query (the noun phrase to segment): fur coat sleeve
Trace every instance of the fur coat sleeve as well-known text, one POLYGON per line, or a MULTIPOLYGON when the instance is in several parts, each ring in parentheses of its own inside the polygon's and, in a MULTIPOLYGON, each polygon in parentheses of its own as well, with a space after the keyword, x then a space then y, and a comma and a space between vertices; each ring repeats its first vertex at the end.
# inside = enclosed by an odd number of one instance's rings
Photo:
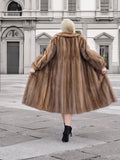
POLYGON ((56 50, 55 37, 53 37, 50 42, 43 54, 44 55, 38 55, 40 56, 36 57, 35 61, 33 62, 31 66, 32 66, 33 69, 34 67, 35 72, 37 70, 41 70, 54 56, 56 52, 56 50))
POLYGON ((83 58, 87 61, 88 61, 89 64, 93 66, 92 67, 98 72, 101 73, 102 70, 105 66, 106 68, 106 62, 103 60, 105 59, 93 50, 92 51, 87 43, 86 39, 82 36, 82 40, 81 51, 83 58))

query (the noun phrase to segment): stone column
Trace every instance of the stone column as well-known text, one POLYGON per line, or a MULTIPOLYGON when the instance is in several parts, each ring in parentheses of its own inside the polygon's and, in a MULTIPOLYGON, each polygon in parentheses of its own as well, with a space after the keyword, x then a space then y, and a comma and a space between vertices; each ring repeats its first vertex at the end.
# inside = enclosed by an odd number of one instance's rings
POLYGON ((1 61, 2 63, 1 57, 1 53, 2 55, 1 50, 1 33, 2 29, 1 24, 1 20, 0 23, 0 74, 1 72, 1 61))
POLYGON ((36 10, 39 10, 40 4, 40 0, 36 0, 36 10))
POLYGON ((28 21, 30 22, 25 21, 24 26, 24 73, 29 73, 29 71, 31 67, 32 62, 35 60, 35 43, 36 29, 35 22, 33 21, 28 21))
POLYGON ((5 74, 7 73, 7 46, 6 48, 7 44, 4 38, 1 37, 2 35, 2 28, 1 24, 2 25, 0 20, 0 72, 0 73, 5 74))
POLYGON ((30 11, 30 0, 25 0, 25 6, 23 12, 23 16, 25 17, 30 16, 29 9, 30 11))
POLYGON ((24 33, 24 73, 29 73, 30 65, 30 31, 29 30, 25 30, 24 33))
POLYGON ((32 0, 31 3, 31 8, 32 10, 36 10, 36 0, 32 0))
POLYGON ((36 11, 35 13, 36 9, 36 0, 32 0, 31 3, 31 7, 32 13, 31 11, 31 16, 35 16, 34 17, 36 16, 36 11))
MULTIPOLYGON (((118 38, 119 36, 118 40, 118 44, 119 52, 118 50, 119 58, 119 66, 118 73, 120 73, 120 44, 119 46, 120 42, 120 28, 119 30, 119 34, 118 38)), ((120 22, 119 25, 120 27, 120 22)))
POLYGON ((83 34, 86 39, 87 37, 87 24, 83 23, 82 26, 83 34))
POLYGON ((1 50, 1 73, 6 74, 7 74, 7 44, 5 39, 2 39, 1 50))
POLYGON ((31 36, 30 33, 30 21, 24 21, 24 27, 23 25, 24 31, 24 73, 29 73, 30 65, 30 50, 31 46, 30 41, 31 36))
POLYGON ((24 47, 23 40, 22 38, 19 42, 20 42, 20 54, 19 67, 19 73, 22 74, 24 73, 24 57, 23 59, 24 55, 24 52, 23 45, 24 47))
POLYGON ((119 16, 118 11, 118 0, 110 0, 111 4, 111 8, 113 8, 114 12, 114 17, 118 17, 119 16), (113 6, 112 7, 112 5, 113 5, 113 6))
POLYGON ((30 8, 30 1, 29 0, 25 0, 25 10, 29 10, 30 8))
POLYGON ((48 9, 50 12, 52 8, 51 5, 52 5, 51 2, 52 4, 51 0, 49 0, 48 3, 48 9))
POLYGON ((31 31, 31 39, 30 37, 31 43, 31 47, 30 52, 31 50, 30 57, 31 57, 30 62, 31 64, 35 59, 35 54, 36 56, 35 51, 35 30, 31 30, 30 33, 31 31))

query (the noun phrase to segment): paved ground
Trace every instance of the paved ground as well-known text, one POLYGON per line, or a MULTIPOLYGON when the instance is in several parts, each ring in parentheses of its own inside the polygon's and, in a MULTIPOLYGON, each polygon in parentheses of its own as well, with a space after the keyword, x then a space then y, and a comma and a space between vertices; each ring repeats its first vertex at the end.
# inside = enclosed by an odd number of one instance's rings
POLYGON ((0 135, 0 159, 3 160, 69 160, 108 160, 120 160, 120 75, 109 75, 110 80, 114 90, 118 98, 118 102, 114 103, 107 107, 97 110, 77 115, 73 115, 72 121, 73 133, 73 137, 70 137, 69 143, 64 143, 61 141, 63 129, 63 124, 62 119, 60 114, 56 113, 51 113, 43 111, 38 110, 21 104, 21 101, 26 83, 28 75, 1 75, 0 78, 0 135))

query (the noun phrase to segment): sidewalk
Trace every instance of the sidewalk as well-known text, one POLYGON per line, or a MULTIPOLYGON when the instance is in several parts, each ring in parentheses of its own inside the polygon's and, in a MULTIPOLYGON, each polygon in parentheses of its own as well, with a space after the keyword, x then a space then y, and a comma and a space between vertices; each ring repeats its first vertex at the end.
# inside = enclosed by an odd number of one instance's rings
POLYGON ((72 120, 73 135, 68 143, 63 143, 61 140, 64 127, 62 119, 60 114, 56 113, 51 113, 39 110, 20 104, 26 81, 25 77, 19 76, 16 78, 13 76, 7 76, 3 75, 1 80, 2 85, 0 99, 0 159, 3 160, 69 160, 116 160, 120 160, 120 102, 119 75, 115 78, 111 75, 110 79, 111 79, 113 85, 119 101, 116 103, 114 103, 108 107, 94 111, 83 113, 84 114, 73 115, 72 120))
POLYGON ((42 111, 34 111, 19 109, 15 109, 4 107, 0 107, 0 159, 17 160, 17 159, 50 160, 60 159, 62 160, 67 159, 71 160, 75 159, 79 160, 88 159, 92 160, 93 159, 102 160, 106 159, 111 160, 119 160, 120 158, 120 115, 117 115, 94 112, 85 113, 80 115, 73 115, 72 125, 73 127, 73 135, 70 139, 69 143, 63 143, 61 140, 63 128, 63 123, 60 114, 53 114, 42 111), (40 158, 34 158, 38 156, 40 158))

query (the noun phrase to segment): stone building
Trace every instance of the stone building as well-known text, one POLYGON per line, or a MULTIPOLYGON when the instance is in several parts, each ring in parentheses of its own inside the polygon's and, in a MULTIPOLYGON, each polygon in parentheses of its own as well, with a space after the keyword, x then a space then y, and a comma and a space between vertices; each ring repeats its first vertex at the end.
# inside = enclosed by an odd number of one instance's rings
POLYGON ((120 1, 118 0, 56 0, 0 0, 0 63, 0 73, 5 74, 24 74, 29 73, 30 68, 32 63, 39 54, 42 54, 49 43, 52 36, 56 33, 60 32, 61 22, 64 18, 69 18, 73 20, 75 24, 76 31, 80 31, 85 37, 91 49, 95 50, 99 54, 104 57, 107 63, 108 73, 120 73, 120 49, 119 45, 120 41, 120 1))

